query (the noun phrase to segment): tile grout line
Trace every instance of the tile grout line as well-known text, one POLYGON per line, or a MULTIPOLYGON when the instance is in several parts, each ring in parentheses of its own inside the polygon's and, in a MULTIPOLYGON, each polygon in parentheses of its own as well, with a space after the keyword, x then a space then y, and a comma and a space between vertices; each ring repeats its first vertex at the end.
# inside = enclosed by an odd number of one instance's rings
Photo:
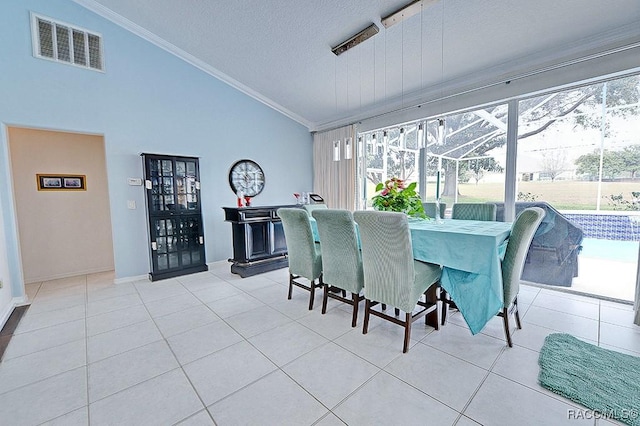
MULTIPOLYGON (((238 344, 242 343, 244 341, 257 351, 276 367, 275 369, 228 394, 211 404, 212 405, 216 404, 248 387, 279 370, 286 374, 278 365, 261 351, 247 338, 226 321, 226 318, 220 317, 212 308, 197 297, 190 289, 185 287, 179 280, 177 280, 183 288, 184 288, 206 307, 222 321, 244 340, 217 350, 211 353, 187 363, 190 364, 238 344)), ((201 401, 207 413, 214 423, 217 424, 212 414, 209 410, 209 406, 206 405, 195 388, 188 375, 183 371, 189 382, 201 401)), ((227 284, 247 295, 251 297, 246 291, 233 285, 232 283, 226 280, 221 279, 227 284)), ((278 326, 275 327, 266 331, 269 331, 278 327, 278 326)), ((289 318, 290 321, 296 321, 290 318, 289 318)), ((173 354, 173 349, 169 346, 173 354)), ((182 369, 182 364, 178 361, 182 369)), ((307 389, 301 388, 303 389, 308 393, 307 389)), ((226 297, 218 300, 220 300, 227 298, 226 297)), ((266 304, 263 306, 270 306, 266 304)))
POLYGON ((84 320, 85 326, 85 360, 86 382, 86 400, 87 418, 87 422, 88 426, 92 425, 91 424, 91 412, 90 408, 89 387, 89 363, 88 342, 89 338, 88 333, 88 325, 87 321, 88 309, 88 282, 86 274, 85 276, 85 316, 84 320))
MULTIPOLYGON (((385 370, 392 362, 393 362, 400 357, 398 356, 389 361, 384 367, 379 367, 372 363, 359 356, 347 348, 340 345, 335 341, 351 331, 350 329, 344 333, 332 339, 328 339, 320 334, 328 342, 323 343, 320 347, 324 346, 329 343, 333 343, 352 354, 375 366, 378 370, 375 374, 357 388, 352 392, 343 398, 340 402, 335 405, 336 408, 343 404, 349 397, 359 390, 366 384, 370 382, 375 377, 379 375, 380 371, 384 371, 388 374, 400 380, 415 389, 431 398, 448 407, 452 409, 459 414, 455 421, 457 422, 464 416, 463 412, 466 410, 473 399, 477 394, 479 390, 482 385, 487 379, 492 372, 491 369, 495 367, 496 364, 502 355, 505 351, 505 348, 502 349, 496 358, 493 362, 487 374, 467 402, 467 403, 461 411, 456 410, 443 403, 437 399, 421 390, 414 387, 408 383, 394 375, 385 370)), ((261 351, 250 342, 248 337, 246 337, 240 333, 227 322, 225 318, 220 318, 221 322, 222 321, 242 337, 242 339, 264 356, 272 363, 275 365, 276 369, 259 378, 255 380, 251 383, 217 401, 218 402, 228 397, 245 388, 278 370, 281 371, 295 383, 299 386, 308 394, 317 401, 324 407, 329 411, 313 423, 316 423, 327 417, 331 413, 339 419, 341 418, 335 414, 332 409, 323 404, 316 398, 305 388, 296 381, 283 370, 284 367, 294 361, 296 360, 291 361, 281 367, 277 365, 268 357, 261 351)), ((87 414, 89 414, 88 383, 89 368, 88 351, 88 341, 89 337, 88 335, 87 312, 85 309, 85 315, 84 319, 85 323, 85 355, 86 357, 85 361, 85 365, 87 376, 87 414)), ((210 418, 215 422, 211 414, 208 410, 207 406, 205 405, 190 379, 184 370, 182 363, 178 362, 179 367, 189 382, 192 388, 200 400, 210 418)), ((312 332, 318 334, 316 331, 305 326, 305 324, 300 322, 300 319, 296 319, 292 318, 285 314, 281 312, 277 309, 268 304, 263 305, 268 306, 287 317, 289 320, 288 324, 295 323, 303 326, 312 332)), ((600 328, 602 321, 602 306, 601 302, 598 302, 599 309, 598 312, 598 344, 600 344, 600 328)), ((141 299, 145 309, 156 327, 159 331, 159 328, 156 322, 156 318, 151 316, 146 304, 140 295, 139 290, 135 288, 136 292, 141 299)), ((251 296, 251 294, 241 288, 236 287, 232 282, 222 279, 222 281, 231 286, 239 290, 244 294, 251 296)), ((174 357, 177 361, 177 358, 173 350, 169 344, 167 339, 161 331, 162 340, 166 343, 174 357)), ((177 279, 177 283, 187 290, 186 291, 192 295, 197 298, 190 289, 185 287, 183 283, 178 280, 177 279)), ((203 302, 198 298, 199 303, 201 304, 197 306, 205 305, 209 311, 216 313, 208 305, 203 302)), ((199 410, 184 419, 179 421, 183 421, 188 419, 198 414, 201 411, 199 410)), ((430 347, 432 347, 421 341, 432 333, 430 333, 422 338, 416 343, 422 343, 430 347)), ((88 291, 85 291, 85 304, 88 304, 88 291)), ((220 351, 234 345, 231 345, 213 352, 212 354, 220 351)), ((177 311, 178 312, 182 312, 194 307, 187 307, 187 308, 177 311)), ((511 380, 513 382, 531 389, 529 386, 523 385, 518 382, 511 380)), ((125 353, 140 348, 139 346, 138 348, 134 348, 124 352, 125 353)), ((167 373, 167 371, 158 375, 154 376, 154 378, 167 373)), ((134 386, 152 379, 147 379, 133 386, 134 386)), ((109 396, 114 395, 120 392, 126 390, 123 389, 109 396)), ((305 353, 296 358, 297 359, 305 355, 310 352, 305 353)), ((61 417, 75 410, 70 411, 70 412, 57 417, 55 418, 61 417)), ((89 282, 85 281, 85 285, 88 289, 88 283, 89 282)), ((160 318, 164 316, 173 314, 173 313, 164 315, 157 317, 160 318)), ((538 292, 534 298, 534 301, 540 293, 538 292)), ((152 344, 161 340, 158 340, 147 344, 152 344)), ((275 283, 280 284, 277 280, 273 280, 275 283)), ((488 337, 495 338, 494 336, 486 335, 488 337)), ((192 360, 188 364, 196 361, 198 360, 192 360)), ((504 377, 496 373, 493 373, 499 376, 504 377)), ((176 369, 178 368, 170 370, 171 371, 178 370, 176 369)), ((59 375, 67 372, 63 372, 58 374, 59 375)), ((546 328, 547 327, 538 326, 542 328, 546 328)), ((68 370, 70 371, 77 370, 76 369, 68 370)), ((85 280, 87 280, 87 276, 85 276, 85 280)), ((277 328, 277 326, 269 330, 277 328)), ((125 388, 128 389, 132 386, 125 388)), ((115 312, 116 310, 109 312, 115 312)), ((437 350, 441 349, 435 348, 437 350)), ((113 356, 120 355, 117 354, 113 356)), ((207 356, 212 355, 208 354, 207 356)), ((51 377, 58 376, 56 375, 51 377)), ((202 357, 198 359, 202 359, 202 357)))
MULTIPOLYGON (((196 396, 202 405, 203 409, 215 425, 216 423, 201 396, 195 387, 191 379, 186 372, 183 365, 178 358, 175 352, 164 335, 161 331, 158 325, 148 309, 137 287, 136 288, 138 295, 142 301, 145 309, 162 338, 178 365, 177 368, 160 374, 154 377, 158 377, 171 371, 180 370, 188 382, 196 396)), ((185 418, 179 420, 175 425, 197 414, 202 410, 198 410, 185 418)), ((148 379, 114 393, 114 395, 132 387, 148 381, 148 379)), ((176 280, 177 284, 192 294, 179 280, 176 280)))
MULTIPOLYGON (((236 394, 277 371, 279 371, 291 380, 303 390, 307 394, 321 405, 327 409, 327 412, 313 423, 314 425, 330 413, 339 418, 333 411, 312 394, 303 386, 286 372, 282 367, 289 365, 298 359, 319 348, 327 345, 331 343, 337 344, 334 340, 328 339, 315 331, 306 327, 305 328, 327 340, 327 342, 300 355, 282 366, 277 365, 274 361, 258 348, 246 337, 239 332, 230 324, 225 321, 225 317, 220 319, 225 322, 230 327, 244 339, 244 341, 257 351, 276 367, 275 369, 243 386, 211 404, 212 405, 216 404, 236 394)), ((230 281, 223 280, 228 284, 250 296, 246 291, 233 285, 230 281)), ((305 325, 299 323, 298 320, 291 318, 287 316, 290 321, 289 323, 297 323, 304 326, 305 325)), ((339 402, 336 406, 338 406, 352 394, 350 393, 349 395, 339 402)), ((379 370, 374 376, 378 374, 382 369, 374 365, 379 370)), ((277 326, 266 331, 272 330, 280 326, 277 326)), ((205 409, 208 411, 208 406, 205 405, 205 409)), ((218 351, 214 352, 215 353, 227 348, 223 348, 218 351)), ((274 308, 273 309, 282 314, 281 312, 274 308)), ((353 354, 353 353, 345 348, 344 349, 353 354)), ((216 313, 209 307, 214 314, 216 313)), ((266 303, 265 306, 270 306, 266 303)), ((274 280, 278 285, 279 283, 274 280)), ((211 413, 208 414, 212 417, 211 413)), ((343 336, 341 335, 335 338, 343 336)), ((338 346, 342 348, 339 344, 338 346)), ((359 389, 362 385, 361 386, 356 389, 359 389)), ((210 354, 205 356, 212 355, 210 354)), ((352 331, 350 330, 346 332, 352 331)), ((235 344, 241 343, 239 342, 235 344)), ((203 357, 199 359, 205 358, 203 357)))

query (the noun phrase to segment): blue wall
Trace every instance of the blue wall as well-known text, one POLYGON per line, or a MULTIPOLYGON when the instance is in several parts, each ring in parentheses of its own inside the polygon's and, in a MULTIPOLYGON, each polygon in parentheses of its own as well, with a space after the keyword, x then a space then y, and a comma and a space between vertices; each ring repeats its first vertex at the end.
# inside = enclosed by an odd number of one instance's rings
MULTIPOLYGON (((200 164, 207 262, 226 259, 232 255, 230 225, 224 222, 221 207, 235 205, 235 197, 227 183, 228 169, 239 158, 252 158, 263 167, 266 178, 265 191, 253 201, 255 205, 265 205, 293 203, 292 193, 312 190, 312 136, 305 127, 122 28, 68 0, 23 0, 1 2, 0 11, 0 124, 102 134, 105 140, 116 270, 118 279, 149 273, 143 187, 127 185, 127 177, 142 177, 142 164, 139 154, 143 152, 196 156, 201 157, 200 164), (30 11, 102 34, 104 44, 105 74, 36 58, 32 55, 30 11), (137 210, 127 210, 127 200, 136 200, 137 210)), ((4 222, 12 280, 19 280, 18 259, 12 194, 9 182, 6 133, 0 135, 0 202, 5 215, 4 222)))

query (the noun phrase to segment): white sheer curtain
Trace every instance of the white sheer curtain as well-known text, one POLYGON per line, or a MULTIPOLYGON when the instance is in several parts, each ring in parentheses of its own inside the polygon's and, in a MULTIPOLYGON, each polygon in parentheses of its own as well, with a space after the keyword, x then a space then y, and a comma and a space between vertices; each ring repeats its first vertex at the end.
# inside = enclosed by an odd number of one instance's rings
POLYGON ((350 125, 337 129, 314 134, 314 192, 322 196, 329 208, 334 208, 354 210, 356 193, 355 171, 356 153, 355 127, 350 125), (334 161, 334 146, 339 140, 339 161, 334 161), (347 149, 351 151, 350 159, 346 158, 347 149))
POLYGON ((640 249, 639 247, 638 260, 638 268, 636 276, 637 282, 636 281, 635 303, 634 307, 635 313, 634 320, 634 324, 640 326, 640 249))

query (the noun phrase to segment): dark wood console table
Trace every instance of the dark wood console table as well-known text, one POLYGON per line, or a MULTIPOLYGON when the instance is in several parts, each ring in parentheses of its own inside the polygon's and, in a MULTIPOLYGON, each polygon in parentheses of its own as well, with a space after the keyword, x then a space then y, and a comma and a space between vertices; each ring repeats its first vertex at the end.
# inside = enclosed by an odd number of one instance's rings
POLYGON ((225 221, 231 222, 232 226, 233 250, 233 258, 228 260, 232 262, 231 272, 240 275, 242 278, 273 270, 288 267, 287 250, 283 227, 281 221, 276 212, 279 207, 300 207, 293 205, 284 205, 282 206, 240 207, 223 207, 225 214, 225 221))

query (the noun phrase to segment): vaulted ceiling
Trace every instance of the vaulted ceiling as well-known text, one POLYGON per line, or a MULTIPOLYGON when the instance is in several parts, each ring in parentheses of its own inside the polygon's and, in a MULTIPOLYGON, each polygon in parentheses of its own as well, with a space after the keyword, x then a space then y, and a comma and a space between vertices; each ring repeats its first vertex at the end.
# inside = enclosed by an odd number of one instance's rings
POLYGON ((381 25, 381 18, 409 4, 408 0, 74 0, 80 4, 135 32, 314 130, 352 122, 399 107, 435 98, 443 90, 501 80, 548 65, 640 40, 640 0, 449 0, 425 1, 421 12, 389 28, 381 25), (371 24, 375 23, 381 32, 338 57, 330 49, 371 24))

